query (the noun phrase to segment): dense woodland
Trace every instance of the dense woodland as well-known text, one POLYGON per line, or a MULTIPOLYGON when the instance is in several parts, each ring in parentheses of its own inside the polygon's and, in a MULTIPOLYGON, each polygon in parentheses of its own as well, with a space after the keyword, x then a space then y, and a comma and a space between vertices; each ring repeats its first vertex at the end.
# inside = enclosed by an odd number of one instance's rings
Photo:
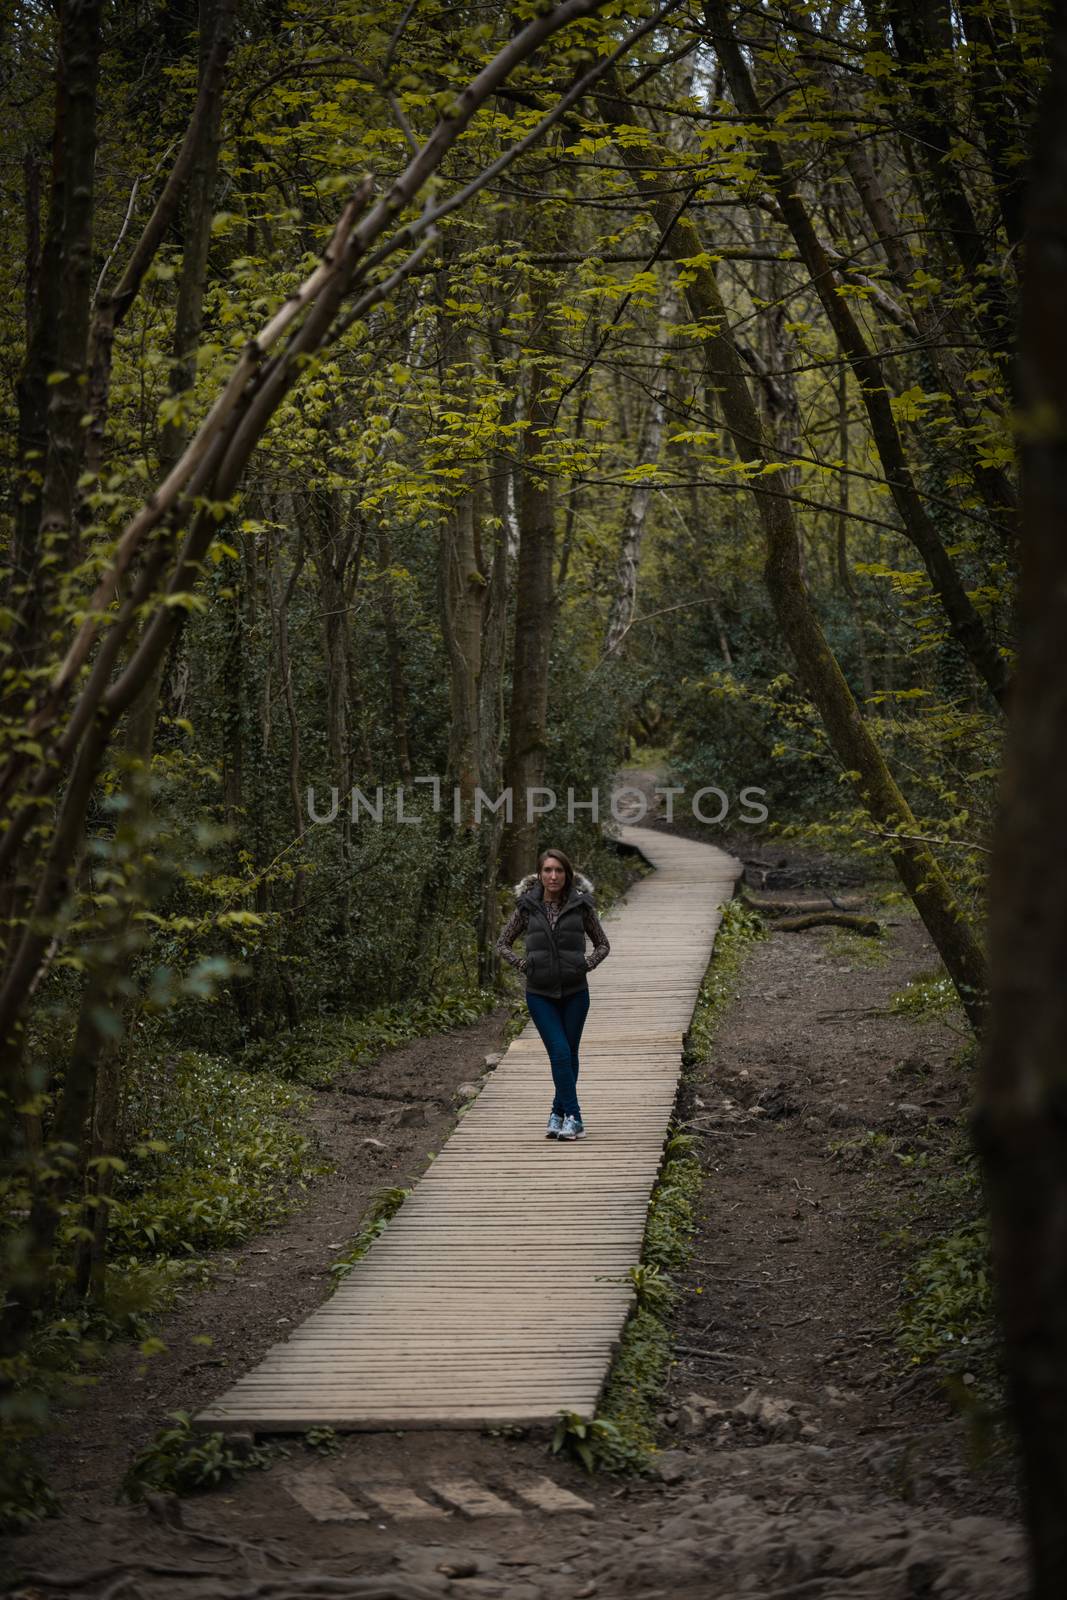
POLYGON ((269 1218, 252 1172, 291 1176, 303 1152, 269 1115, 340 1056, 476 1016, 504 993, 492 949, 508 889, 546 843, 565 847, 609 890, 619 870, 609 844, 612 776, 635 748, 655 749, 678 787, 722 789, 736 835, 742 788, 761 787, 770 820, 893 869, 923 920, 971 1026, 989 1040, 980 1136, 990 1175, 1040 1572, 1066 1560, 1048 1517, 1065 1498, 1067 1422, 1062 1015, 1062 743, 1063 484, 1065 91, 1061 8, 1034 0, 509 5, 217 0, 55 0, 2 7, 0 391, 4 535, 0 720, 6 1427, 33 1431, 50 1347, 121 1326, 197 1253, 269 1218), (987 888, 1005 727, 1017 726, 1010 761, 989 981, 987 888), (477 798, 546 785, 561 803, 544 818, 475 809, 477 798))

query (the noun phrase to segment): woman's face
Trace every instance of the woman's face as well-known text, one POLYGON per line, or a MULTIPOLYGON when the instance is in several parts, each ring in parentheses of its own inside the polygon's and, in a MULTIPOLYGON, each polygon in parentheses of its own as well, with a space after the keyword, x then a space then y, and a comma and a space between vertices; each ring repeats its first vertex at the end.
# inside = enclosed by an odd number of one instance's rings
POLYGON ((566 876, 564 866, 555 858, 550 856, 546 858, 541 868, 540 875, 545 894, 550 898, 557 898, 562 892, 566 876))

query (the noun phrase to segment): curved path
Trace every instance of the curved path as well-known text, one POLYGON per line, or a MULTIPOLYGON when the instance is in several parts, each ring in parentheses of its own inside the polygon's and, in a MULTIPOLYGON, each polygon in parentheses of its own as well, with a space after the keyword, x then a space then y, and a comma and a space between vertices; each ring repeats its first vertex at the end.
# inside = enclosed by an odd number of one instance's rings
POLYGON ((683 1043, 725 904, 731 897, 741 865, 716 847, 629 826, 620 833, 658 869, 632 888, 604 920, 612 948, 609 959, 590 976, 592 1003, 581 1046, 580 1088, 588 1138, 563 1145, 542 1136, 552 1091, 544 1049, 532 1021, 510 1046, 488 1082, 388 1228, 329 1301, 196 1419, 201 1428, 299 1432, 317 1424, 340 1430, 551 1423, 562 1408, 592 1416, 634 1297, 626 1272, 640 1260, 649 1198, 656 1179, 680 1074, 683 1043))

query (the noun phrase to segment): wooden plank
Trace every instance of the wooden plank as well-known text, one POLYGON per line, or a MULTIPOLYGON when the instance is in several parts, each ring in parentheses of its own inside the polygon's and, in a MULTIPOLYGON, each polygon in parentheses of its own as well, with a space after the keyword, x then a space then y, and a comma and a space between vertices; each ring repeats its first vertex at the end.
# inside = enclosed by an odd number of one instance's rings
POLYGON ((553 1515, 564 1512, 595 1514, 595 1506, 555 1483, 546 1476, 517 1482, 514 1486, 515 1493, 533 1507, 553 1515))
POLYGON ((450 1515, 447 1511, 424 1500, 404 1485, 382 1483, 373 1485, 358 1484, 358 1492, 385 1514, 397 1520, 441 1520, 450 1515))
POLYGON ((370 1521, 370 1515, 367 1511, 356 1507, 346 1494, 333 1483, 310 1472, 289 1471, 283 1474, 280 1480, 287 1493, 318 1523, 349 1523, 370 1521))
POLYGON ((473 1519, 497 1516, 519 1516, 519 1508, 503 1500, 472 1479, 464 1478, 435 1478, 428 1481, 428 1486, 437 1497, 473 1519))

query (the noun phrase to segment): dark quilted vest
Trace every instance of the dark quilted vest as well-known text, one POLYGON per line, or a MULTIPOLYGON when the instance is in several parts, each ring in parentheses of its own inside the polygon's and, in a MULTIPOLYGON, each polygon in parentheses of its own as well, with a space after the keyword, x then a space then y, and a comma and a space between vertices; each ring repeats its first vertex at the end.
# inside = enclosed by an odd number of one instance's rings
POLYGON ((550 928, 543 906, 543 886, 539 883, 519 897, 518 904, 527 910, 528 918, 524 939, 526 962, 526 989, 532 993, 557 998, 588 987, 585 966, 586 937, 583 920, 583 904, 592 903, 587 892, 572 883, 571 894, 558 915, 554 929, 550 928))

